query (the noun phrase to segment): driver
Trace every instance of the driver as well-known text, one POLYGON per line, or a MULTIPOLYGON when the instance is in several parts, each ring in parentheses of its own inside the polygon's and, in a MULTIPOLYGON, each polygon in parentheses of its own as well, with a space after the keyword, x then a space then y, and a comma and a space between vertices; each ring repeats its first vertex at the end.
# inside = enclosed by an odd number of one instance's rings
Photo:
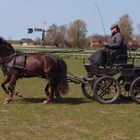
MULTIPOLYGON (((116 57, 120 55, 127 55, 127 49, 125 44, 124 46, 124 40, 120 32, 120 28, 119 28, 118 24, 113 24, 110 29, 111 29, 111 40, 107 43, 105 43, 105 49, 101 50, 98 51, 92 54, 91 55, 89 58, 90 62, 93 64, 95 64, 101 66, 105 66, 107 64, 108 60, 108 58, 111 58, 111 60, 115 59, 116 61, 116 57)), ((127 62, 122 62, 125 63, 127 62)))

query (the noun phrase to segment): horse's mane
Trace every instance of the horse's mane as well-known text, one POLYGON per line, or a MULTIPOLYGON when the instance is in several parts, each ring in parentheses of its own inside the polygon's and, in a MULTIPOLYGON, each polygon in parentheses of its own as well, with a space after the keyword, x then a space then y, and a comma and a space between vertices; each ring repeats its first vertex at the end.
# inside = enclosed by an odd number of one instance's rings
POLYGON ((0 38, 0 45, 5 44, 11 46, 11 44, 9 43, 1 37, 0 38))
POLYGON ((3 47, 3 46, 6 47, 13 52, 15 52, 15 51, 12 45, 4 39, 1 37, 0 38, 0 46, 3 47))

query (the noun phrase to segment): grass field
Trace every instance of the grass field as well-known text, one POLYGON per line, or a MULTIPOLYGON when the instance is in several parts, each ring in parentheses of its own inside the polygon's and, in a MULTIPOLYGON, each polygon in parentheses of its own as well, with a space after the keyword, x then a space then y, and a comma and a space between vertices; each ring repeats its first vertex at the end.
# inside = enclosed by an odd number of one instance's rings
MULTIPOLYGON (((69 93, 60 100, 55 100, 54 102, 47 105, 43 105, 42 102, 45 97, 44 92, 44 88, 46 84, 45 80, 37 78, 30 78, 28 79, 22 79, 17 82, 16 89, 24 95, 23 99, 16 97, 15 96, 14 101, 7 105, 3 105, 5 95, 2 89, 0 87, 0 140, 140 140, 140 132, 139 134, 140 126, 140 106, 130 100, 126 101, 121 101, 119 104, 103 105, 85 98, 82 94, 81 90, 80 85, 69 84, 69 93)), ((82 62, 82 60, 66 60, 68 67, 68 71, 74 73, 78 75, 84 75, 85 73, 82 62)), ((3 76, 0 72, 0 76, 1 82, 4 78, 3 76)))

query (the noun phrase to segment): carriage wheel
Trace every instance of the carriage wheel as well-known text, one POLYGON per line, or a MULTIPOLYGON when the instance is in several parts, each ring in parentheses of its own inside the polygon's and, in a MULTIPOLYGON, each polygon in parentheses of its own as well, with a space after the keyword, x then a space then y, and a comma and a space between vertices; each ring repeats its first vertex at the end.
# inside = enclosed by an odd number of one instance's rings
POLYGON ((130 93, 132 98, 136 103, 140 104, 140 77, 139 77, 135 79, 132 83, 130 87, 130 93))
POLYGON ((85 81, 87 82, 83 82, 81 85, 82 92, 85 97, 89 99, 93 99, 92 100, 94 99, 93 91, 93 87, 94 81, 85 81))
POLYGON ((119 83, 121 87, 121 93, 120 97, 123 98, 129 98, 130 96, 129 89, 130 91, 130 84, 126 82, 125 81, 123 76, 120 76, 117 80, 119 83))
POLYGON ((117 100, 120 96, 121 91, 120 86, 117 80, 114 78, 110 76, 105 76, 100 78, 95 82, 93 90, 94 92, 94 96, 96 100, 100 103, 108 104, 113 103, 117 100))

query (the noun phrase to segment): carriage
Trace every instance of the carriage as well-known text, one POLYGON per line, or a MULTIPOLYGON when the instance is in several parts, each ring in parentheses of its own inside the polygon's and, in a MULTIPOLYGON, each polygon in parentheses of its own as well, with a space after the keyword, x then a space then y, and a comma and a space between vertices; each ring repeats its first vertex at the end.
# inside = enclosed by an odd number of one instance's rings
POLYGON ((98 68, 90 63, 84 63, 84 66, 87 72, 87 76, 81 78, 77 76, 71 75, 68 76, 68 81, 76 83, 81 84, 81 86, 82 92, 85 97, 90 99, 94 99, 100 103, 107 104, 113 103, 117 101, 122 97, 131 97, 136 103, 140 104, 140 65, 135 65, 136 61, 140 59, 136 54, 132 56, 130 52, 130 47, 127 55, 120 55, 116 57, 115 61, 108 57, 108 61, 106 66, 105 67, 99 66, 98 68))
POLYGON ((121 96, 130 96, 136 103, 140 104, 140 65, 135 65, 136 60, 140 59, 137 55, 133 56, 129 53, 126 55, 120 55, 115 58, 115 61, 111 56, 107 58, 107 63, 104 67, 95 65, 91 63, 84 63, 85 68, 88 76, 81 77, 71 74, 67 75, 67 67, 65 62, 63 59, 52 56, 45 52, 37 53, 29 53, 15 52, 14 48, 7 42, 0 37, 0 65, 4 74, 6 78, 1 85, 3 89, 8 96, 5 100, 5 104, 11 102, 14 94, 20 97, 23 95, 16 91, 15 90, 16 82, 19 78, 34 77, 39 77, 44 78, 48 80, 47 84, 45 88, 45 93, 48 98, 43 103, 47 103, 53 100, 55 95, 56 99, 57 98, 61 97, 60 94, 64 94, 68 92, 68 86, 67 81, 72 82, 77 84, 81 84, 81 88, 84 96, 90 99, 96 99, 100 103, 108 104, 116 102, 121 96))

